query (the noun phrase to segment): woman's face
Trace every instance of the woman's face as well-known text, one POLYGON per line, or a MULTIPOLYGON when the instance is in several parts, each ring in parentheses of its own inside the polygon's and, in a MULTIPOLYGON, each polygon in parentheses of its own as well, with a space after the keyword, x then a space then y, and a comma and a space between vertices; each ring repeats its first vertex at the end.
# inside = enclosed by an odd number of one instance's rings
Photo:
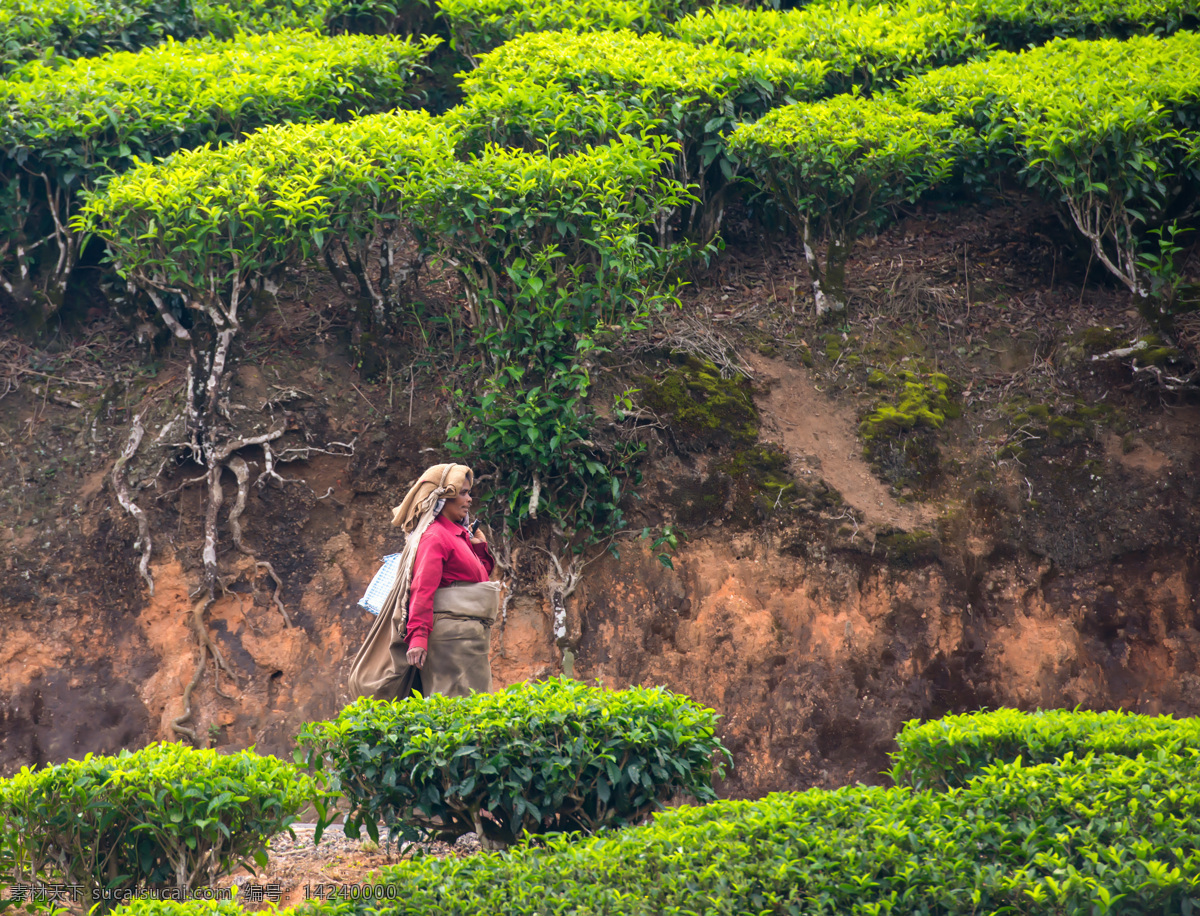
POLYGON ((466 488, 453 498, 448 498, 440 514, 452 522, 460 524, 465 520, 472 502, 469 488, 466 488))

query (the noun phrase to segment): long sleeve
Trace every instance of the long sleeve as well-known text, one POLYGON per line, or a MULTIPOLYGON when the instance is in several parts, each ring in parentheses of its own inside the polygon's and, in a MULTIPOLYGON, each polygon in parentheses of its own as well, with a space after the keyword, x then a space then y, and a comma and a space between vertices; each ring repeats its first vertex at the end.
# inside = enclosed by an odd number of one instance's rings
POLYGON ((410 648, 427 648, 429 634, 433 626, 433 597, 440 584, 447 554, 446 545, 443 539, 430 529, 418 545, 409 593, 410 597, 407 639, 410 648))

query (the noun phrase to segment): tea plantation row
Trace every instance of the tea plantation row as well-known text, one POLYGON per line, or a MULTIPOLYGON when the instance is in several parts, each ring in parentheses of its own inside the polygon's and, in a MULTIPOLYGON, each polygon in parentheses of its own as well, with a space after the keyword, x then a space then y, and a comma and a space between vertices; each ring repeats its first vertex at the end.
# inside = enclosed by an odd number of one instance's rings
MULTIPOLYGON (((374 0, 8 0, 0 5, 0 74, 31 59, 51 55, 75 57, 96 55, 108 49, 135 50, 169 38, 184 39, 206 35, 231 38, 237 31, 263 32, 291 28, 411 34, 434 29, 440 16, 464 53, 476 54, 525 32, 570 29, 581 31, 619 29, 670 34, 695 34, 695 24, 672 25, 712 3, 707 0, 441 0, 401 0, 395 3, 374 0)), ((848 3, 842 0, 788 12, 724 9, 707 28, 741 42, 737 32, 779 29, 819 40, 843 18, 852 17, 865 25, 868 41, 890 31, 904 39, 910 21, 942 22, 945 33, 976 36, 1005 49, 1018 49, 1056 37, 1091 38, 1167 32, 1196 22, 1196 9, 1186 0, 1085 0, 1076 4, 1057 0, 971 0, 953 5, 940 0, 909 0, 894 10, 877 2, 848 3)))
POLYGON ((171 39, 183 40, 201 37, 233 38, 238 32, 263 33, 292 29, 320 30, 332 35, 348 31, 420 33, 432 23, 432 10, 420 0, 406 0, 396 12, 389 4, 365 0, 154 0, 3 0, 0 4, 0 76, 34 59, 81 58, 118 50, 133 51, 171 39))
POLYGON ((147 51, 81 59, 59 67, 31 66, 12 79, 0 81, 0 150, 0 269, 8 267, 9 283, 28 281, 40 263, 45 294, 61 302, 80 254, 81 237, 69 226, 78 193, 137 162, 150 162, 182 148, 229 142, 259 128, 280 122, 311 122, 391 109, 406 102, 415 73, 440 39, 357 36, 322 37, 310 32, 288 31, 259 36, 244 34, 233 40, 203 39, 166 43, 147 51))
MULTIPOLYGON (((812 101, 850 89, 881 90, 907 75, 909 86, 925 71, 985 54, 989 29, 1004 21, 1012 44, 1033 37, 1012 23, 1061 23, 1064 32, 1085 30, 1078 7, 981 2, 931 10, 912 1, 899 7, 815 6, 796 11, 714 9, 684 18, 673 27, 679 38, 626 31, 527 34, 484 56, 463 83, 467 102, 445 116, 465 157, 489 142, 551 153, 562 144, 604 143, 618 136, 657 134, 677 145, 663 172, 696 198, 673 218, 674 229, 701 243, 716 235, 726 203, 748 172, 727 147, 731 131, 792 100, 812 101)), ((115 54, 62 67, 27 67, 0 85, 0 107, 11 115, 0 129, 0 204, 0 280, 11 295, 33 284, 55 306, 65 295, 81 242, 70 227, 75 193, 136 161, 150 161, 175 149, 234 139, 257 127, 278 122, 306 122, 399 106, 419 62, 437 43, 380 38, 318 39, 307 33, 284 33, 174 44, 136 54, 115 54), (195 85, 211 81, 217 89, 194 92, 195 85)), ((1170 31, 1183 21, 1182 7, 1161 0, 1142 11, 1144 28, 1170 31)), ((1182 73, 1166 103, 1189 91, 1193 47, 1165 64, 1171 73, 1182 73)), ((1116 5, 1085 9, 1090 30, 1124 29, 1116 5)), ((942 177, 917 166, 918 176, 900 175, 901 199, 910 199, 942 177)), ((757 168, 759 183, 772 188, 784 209, 795 210, 778 179, 757 168)), ((1036 53, 1019 56, 1022 73, 1050 72, 1036 53)), ((762 163, 797 151, 784 140, 784 146, 745 157, 762 163)), ((816 168, 837 170, 841 184, 859 179, 825 155, 816 168)), ((1106 52, 1082 46, 1075 54, 1103 64, 1106 52)), ((870 218, 897 197, 887 192, 867 209, 870 218)), ((1135 83, 1125 102, 1134 106, 1147 101, 1135 83)), ((988 90, 1012 95, 1016 75, 988 90)), ((976 117, 968 126, 985 133, 993 128, 976 117)), ((856 212, 864 209, 841 194, 838 202, 856 212)), ((848 117, 871 120, 869 107, 848 117)), ((661 219, 656 233, 661 243, 668 234, 661 219)), ((1145 42, 1135 52, 1157 53, 1145 42)), ((757 135, 780 137, 767 126, 757 135)), ((1057 111, 1048 104, 1052 132, 1057 111)), ((1129 157, 1117 150, 1118 168, 1129 157)), ((842 113, 857 106, 836 104, 842 113)))
MULTIPOLYGON (((1191 914, 1200 904, 1200 737, 1195 720, 1059 711, 1030 714, 1002 710, 906 725, 893 756, 897 779, 950 789, 858 787, 775 794, 754 802, 725 801, 661 812, 650 825, 551 838, 497 855, 411 861, 382 870, 374 899, 305 905, 312 916, 498 912, 524 914, 699 914, 1058 913, 1191 914)), ((455 834, 478 827, 511 835, 629 825, 677 791, 707 801, 722 750, 713 737, 714 715, 658 689, 610 693, 563 680, 515 687, 495 696, 388 704, 360 700, 334 722, 313 724, 300 739, 309 761, 327 772, 350 800, 354 825, 382 818, 403 834, 415 824, 455 834)), ((322 824, 329 795, 285 764, 247 752, 226 756, 159 745, 138 753, 46 768, 0 782, 0 859, 4 874, 74 881, 90 888, 197 887, 245 859, 260 861, 267 836, 291 823, 304 800, 318 799, 322 824)), ((138 916, 240 914, 237 904, 142 902, 130 906, 138 916)))
POLYGON ((265 865, 267 839, 293 824, 306 804, 317 808, 317 841, 334 814, 328 805, 341 794, 349 803, 345 830, 355 836, 363 824, 374 838, 380 819, 404 835, 435 833, 450 839, 472 830, 512 841, 523 835, 617 827, 641 820, 666 800, 682 794, 703 802, 714 800, 713 782, 729 756, 715 736, 716 713, 661 689, 607 691, 562 679, 514 686, 502 692, 457 699, 434 697, 393 704, 363 699, 346 708, 335 722, 311 723, 300 735, 297 756, 319 772, 317 780, 278 760, 248 751, 226 755, 165 743, 115 757, 96 757, 23 772, 0 782, 0 886, 57 883, 78 885, 85 899, 107 909, 137 889, 175 887, 185 891, 207 885, 243 863, 265 865))
POLYGON ((827 264, 812 263, 814 285, 836 303, 838 272, 854 237, 884 219, 889 204, 913 198, 956 173, 972 183, 1006 170, 1062 202, 1105 264, 1139 293, 1144 282, 1131 265, 1148 225, 1196 199, 1200 176, 1194 134, 1200 94, 1200 35, 1087 42, 1063 40, 1020 54, 999 53, 983 61, 912 77, 881 98, 843 97, 767 110, 780 95, 818 93, 820 71, 761 52, 741 54, 627 33, 537 34, 511 42, 486 57, 466 81, 467 103, 442 118, 385 116, 343 126, 277 128, 250 143, 182 155, 160 165, 141 163, 92 198, 86 227, 107 237, 122 269, 144 287, 181 289, 198 298, 212 293, 214 276, 229 276, 236 258, 245 284, 278 268, 287 257, 316 255, 331 235, 370 235, 372 213, 394 214, 413 225, 426 243, 460 262, 469 296, 490 298, 515 311, 521 288, 503 278, 515 257, 529 265, 559 258, 570 241, 574 252, 550 273, 561 281, 569 265, 588 289, 597 289, 595 265, 629 261, 631 303, 658 269, 638 240, 644 232, 666 247, 676 231, 702 242, 716 231, 724 199, 740 169, 751 171, 807 236, 830 236, 827 264), (557 146, 611 143, 556 160, 557 146), (398 155, 421 136, 438 137, 436 148, 398 155), (489 141, 542 152, 520 153, 486 145, 489 141), (600 228, 611 220, 624 228, 611 238, 600 228), (546 195, 572 203, 545 210, 546 195), (727 129, 752 114, 766 114, 756 122, 727 129), (241 214, 218 233, 225 214, 241 214), (455 196, 471 201, 455 214, 455 196), (653 173, 659 181, 636 188, 653 173))

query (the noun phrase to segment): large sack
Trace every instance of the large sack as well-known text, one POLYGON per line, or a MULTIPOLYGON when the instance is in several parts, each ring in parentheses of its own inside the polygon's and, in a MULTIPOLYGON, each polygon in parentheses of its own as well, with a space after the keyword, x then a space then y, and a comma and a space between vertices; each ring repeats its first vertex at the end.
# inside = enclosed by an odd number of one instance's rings
POLYGON ((420 674, 424 695, 466 696, 473 692, 482 693, 491 691, 490 648, 490 631, 498 610, 500 582, 460 584, 438 589, 433 596, 434 625, 429 637, 428 657, 420 674))
POLYGON ((425 667, 419 671, 408 664, 406 656, 408 647, 403 619, 396 620, 396 604, 388 604, 376 619, 352 666, 348 686, 352 696, 369 696, 386 700, 406 699, 417 688, 425 695, 436 693, 451 696, 464 696, 472 692, 491 692, 490 629, 498 611, 500 582, 482 582, 456 585, 438 589, 434 595, 434 626, 429 638, 429 649, 425 667))

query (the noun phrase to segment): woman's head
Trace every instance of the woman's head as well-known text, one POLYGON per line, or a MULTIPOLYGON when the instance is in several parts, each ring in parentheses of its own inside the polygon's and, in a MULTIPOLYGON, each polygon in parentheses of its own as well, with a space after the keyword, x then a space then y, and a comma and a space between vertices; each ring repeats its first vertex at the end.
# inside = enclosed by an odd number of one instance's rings
POLYGON ((444 498, 448 502, 466 493, 468 508, 470 488, 473 484, 473 472, 466 465, 442 464, 429 467, 409 490, 401 504, 394 508, 392 524, 401 528, 406 532, 412 532, 427 508, 432 504, 427 501, 433 498, 444 498))

